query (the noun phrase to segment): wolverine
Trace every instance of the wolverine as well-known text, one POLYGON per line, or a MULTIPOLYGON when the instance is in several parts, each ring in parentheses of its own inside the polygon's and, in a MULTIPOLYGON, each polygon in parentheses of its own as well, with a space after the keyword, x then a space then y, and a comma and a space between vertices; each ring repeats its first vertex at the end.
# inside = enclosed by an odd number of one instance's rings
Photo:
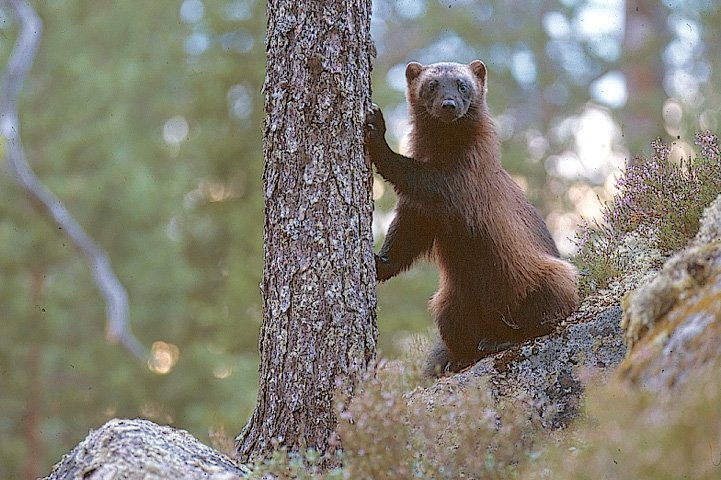
POLYGON ((426 374, 435 376, 458 371, 486 356, 527 340, 550 333, 558 322, 575 310, 578 304, 577 273, 573 266, 562 259, 543 219, 501 164, 500 146, 487 105, 487 68, 481 60, 469 64, 443 63, 424 65, 414 62, 408 64, 405 72, 411 127, 408 157, 392 152, 385 139, 386 128, 381 110, 374 104, 366 119, 366 147, 370 158, 380 175, 395 188, 398 198, 396 214, 380 251, 375 257, 378 282, 382 282, 406 270, 420 257, 428 257, 436 263, 440 275, 439 288, 430 301, 430 307, 439 335, 425 366, 426 374))

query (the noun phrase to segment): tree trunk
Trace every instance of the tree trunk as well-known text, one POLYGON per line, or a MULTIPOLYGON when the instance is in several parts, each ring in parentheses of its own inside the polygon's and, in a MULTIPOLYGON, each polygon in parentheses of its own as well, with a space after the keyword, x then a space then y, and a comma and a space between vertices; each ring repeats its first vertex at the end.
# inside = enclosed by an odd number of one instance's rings
POLYGON ((661 54, 663 49, 668 42, 668 31, 662 3, 652 0, 627 0, 625 4, 625 28, 623 44, 624 56, 622 68, 625 75, 628 101, 621 116, 623 133, 629 151, 639 152, 648 147, 650 139, 664 135, 663 125, 658 121, 666 96, 663 87, 664 72, 661 54), (657 113, 649 117, 649 112, 657 113))
POLYGON ((43 353, 38 333, 43 329, 42 323, 43 319, 41 314, 42 294, 44 279, 44 272, 42 268, 35 267, 32 274, 31 301, 28 310, 29 327, 27 333, 30 338, 30 346, 27 357, 25 370, 28 382, 25 414, 23 419, 26 450, 23 478, 30 479, 35 479, 39 477, 44 450, 44 444, 41 432, 42 427, 44 391, 42 387, 45 383, 42 368, 42 359, 43 353))
POLYGON ((268 1, 267 72, 264 85, 266 118, 264 129, 265 187, 264 272, 262 287, 264 314, 260 340, 260 382, 257 403, 251 419, 235 440, 238 459, 243 462, 270 452, 277 446, 285 446, 291 451, 308 448, 331 454, 338 445, 333 442, 336 421, 333 404, 336 393, 347 397, 374 356, 377 336, 374 260, 372 254, 372 175, 364 154, 363 125, 370 98, 370 58, 374 51, 370 37, 371 1, 299 2, 292 0, 268 1))

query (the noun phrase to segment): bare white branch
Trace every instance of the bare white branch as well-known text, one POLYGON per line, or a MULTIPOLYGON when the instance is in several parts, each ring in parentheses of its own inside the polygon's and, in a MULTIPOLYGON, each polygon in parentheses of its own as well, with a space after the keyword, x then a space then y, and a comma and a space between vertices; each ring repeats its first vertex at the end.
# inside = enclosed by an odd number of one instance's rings
POLYGON ((106 336, 110 342, 119 343, 135 356, 144 360, 147 356, 147 351, 131 332, 129 324, 129 309, 127 292, 115 274, 108 256, 87 234, 59 199, 41 183, 29 165, 21 141, 18 114, 18 99, 22 86, 34 60, 42 33, 42 23, 32 7, 24 0, 3 0, 8 12, 18 23, 20 32, 5 70, 0 78, 0 133, 5 139, 5 159, 11 174, 28 195, 42 204, 52 219, 88 259, 95 281, 105 300, 107 321, 106 336))

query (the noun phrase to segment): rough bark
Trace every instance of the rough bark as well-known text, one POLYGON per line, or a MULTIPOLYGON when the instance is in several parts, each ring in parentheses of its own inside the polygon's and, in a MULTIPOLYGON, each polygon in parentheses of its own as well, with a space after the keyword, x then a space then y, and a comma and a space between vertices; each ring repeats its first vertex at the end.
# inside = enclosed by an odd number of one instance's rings
POLYGON ((333 434, 336 424, 333 403, 340 386, 341 395, 348 395, 374 357, 377 333, 375 318, 375 271, 372 253, 372 219, 371 172, 364 154, 363 125, 370 98, 370 59, 373 49, 369 34, 371 1, 303 2, 275 0, 268 2, 267 71, 265 82, 264 169, 265 206, 263 299, 264 315, 259 346, 261 359, 259 392, 254 414, 236 439, 237 457, 242 461, 271 452, 278 445, 294 450, 312 448, 321 452, 332 451, 333 434))
POLYGON ((237 465, 228 457, 202 444, 187 432, 170 427, 158 425, 146 420, 122 420, 114 419, 92 432, 60 461, 45 479, 50 480, 83 479, 89 480, 114 479, 205 479, 227 480, 245 477, 249 473, 247 469, 237 465))

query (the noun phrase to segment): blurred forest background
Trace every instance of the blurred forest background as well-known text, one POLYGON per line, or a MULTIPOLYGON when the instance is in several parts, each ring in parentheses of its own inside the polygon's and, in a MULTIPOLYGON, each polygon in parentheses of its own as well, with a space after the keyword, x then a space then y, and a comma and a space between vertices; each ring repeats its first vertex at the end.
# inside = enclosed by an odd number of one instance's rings
MULTIPOLYGON (((129 292, 132 329, 161 361, 147 366, 104 338, 104 305, 84 258, 15 183, 4 164, 0 176, 0 478, 28 478, 47 473, 51 465, 95 427, 112 417, 143 417, 184 428, 206 442, 211 430, 236 435, 252 410, 257 382, 257 338, 261 317, 263 198, 261 189, 265 3, 257 0, 212 0, 95 2, 87 0, 32 1, 45 26, 39 53, 23 93, 20 114, 24 146, 34 170, 110 256, 117 273, 129 292)), ((717 129, 721 116, 721 6, 713 0, 534 0, 514 2, 455 0, 374 1, 373 35, 378 51, 373 77, 375 102, 383 107, 389 123, 389 142, 402 148, 407 126, 403 75, 406 62, 485 60, 489 68, 489 103, 503 142, 504 164, 540 208, 564 253, 573 254, 572 234, 581 217, 592 218, 613 191, 614 173, 633 155, 647 151, 654 136, 674 141, 674 155, 691 155, 695 130, 717 129)), ((379 288, 380 355, 399 357, 412 334, 431 327, 425 301, 437 286, 434 268, 424 265, 379 288)), ((394 197, 382 182, 375 182, 377 242, 390 221, 394 197)), ((16 38, 17 27, 0 5, 0 69, 4 66, 16 38)))

